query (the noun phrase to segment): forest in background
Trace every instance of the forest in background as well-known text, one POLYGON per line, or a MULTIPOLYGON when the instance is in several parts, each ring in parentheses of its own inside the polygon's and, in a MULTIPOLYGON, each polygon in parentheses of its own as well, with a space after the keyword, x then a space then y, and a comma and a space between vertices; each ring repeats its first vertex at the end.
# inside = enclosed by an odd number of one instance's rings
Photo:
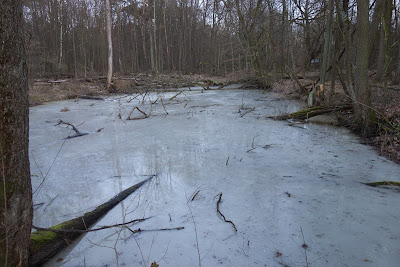
POLYGON ((389 147, 399 147, 400 120, 398 102, 400 98, 400 0, 279 0, 158 0, 139 1, 63 0, 24 0, 25 33, 28 52, 28 64, 31 78, 73 78, 104 77, 109 69, 109 49, 113 58, 112 65, 114 77, 133 76, 140 73, 193 75, 198 74, 217 76, 249 77, 253 75, 263 84, 269 86, 285 79, 291 79, 293 91, 307 98, 310 107, 326 101, 331 105, 349 103, 353 105, 354 117, 349 124, 354 124, 365 137, 383 133, 391 135, 389 147), (107 13, 110 18, 110 27, 107 31, 107 13), (107 1, 111 5, 108 13, 107 1), (109 31, 111 42, 107 40, 109 31))
MULTIPOLYGON (((215 75, 225 75, 235 71, 252 69, 264 74, 286 75, 288 73, 304 73, 312 69, 329 69, 329 74, 344 81, 348 80, 347 73, 351 73, 356 60, 357 26, 357 6, 355 1, 340 0, 283 0, 279 1, 265 0, 165 0, 123 1, 111 0, 111 21, 114 62, 113 66, 116 74, 125 75, 142 72, 163 73, 177 71, 185 74, 194 73, 205 73, 215 75)), ((34 77, 49 77, 60 76, 83 77, 95 75, 105 75, 107 71, 107 47, 105 4, 100 0, 30 0, 24 2, 25 25, 28 48, 30 74, 34 77)), ((369 70, 376 70, 375 79, 379 81, 387 77, 400 79, 400 5, 398 0, 369 1, 369 38, 361 41, 369 43, 369 70)))

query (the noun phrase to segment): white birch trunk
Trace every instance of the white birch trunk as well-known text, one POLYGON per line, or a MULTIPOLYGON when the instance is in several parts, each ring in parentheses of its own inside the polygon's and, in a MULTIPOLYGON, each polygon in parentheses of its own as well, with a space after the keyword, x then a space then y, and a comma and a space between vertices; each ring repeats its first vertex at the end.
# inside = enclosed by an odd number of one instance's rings
POLYGON ((111 13, 110 4, 109 0, 105 0, 106 8, 106 30, 107 34, 108 52, 108 69, 107 78, 106 87, 108 90, 110 89, 113 71, 113 62, 112 47, 111 28, 111 13))

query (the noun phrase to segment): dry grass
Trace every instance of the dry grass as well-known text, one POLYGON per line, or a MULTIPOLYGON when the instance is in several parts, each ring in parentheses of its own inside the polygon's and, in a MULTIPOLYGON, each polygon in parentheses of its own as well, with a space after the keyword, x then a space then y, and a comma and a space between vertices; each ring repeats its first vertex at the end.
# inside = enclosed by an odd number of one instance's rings
POLYGON ((80 95, 96 95, 105 94, 106 92, 100 85, 91 82, 81 81, 68 80, 60 83, 56 83, 49 81, 35 81, 30 83, 29 94, 29 100, 30 106, 41 104, 47 102, 69 99, 74 98, 80 95))

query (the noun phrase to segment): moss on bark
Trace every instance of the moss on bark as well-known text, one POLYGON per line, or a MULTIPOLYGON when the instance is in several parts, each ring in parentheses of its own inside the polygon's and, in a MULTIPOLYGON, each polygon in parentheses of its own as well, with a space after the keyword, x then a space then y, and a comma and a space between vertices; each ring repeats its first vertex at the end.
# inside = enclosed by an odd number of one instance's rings
MULTIPOLYGON (((69 244, 83 233, 78 232, 72 232, 58 233, 47 230, 39 230, 31 234, 30 241, 29 266, 39 266, 42 264, 59 251, 69 245, 69 244)), ((121 192, 106 202, 100 205, 92 211, 86 213, 82 216, 76 218, 59 224, 49 228, 56 230, 85 230, 93 226, 101 217, 135 191, 152 177, 151 177, 121 192)))
POLYGON ((381 186, 389 186, 400 187, 400 182, 390 181, 381 181, 380 182, 376 182, 366 183, 363 184, 374 187, 381 186))

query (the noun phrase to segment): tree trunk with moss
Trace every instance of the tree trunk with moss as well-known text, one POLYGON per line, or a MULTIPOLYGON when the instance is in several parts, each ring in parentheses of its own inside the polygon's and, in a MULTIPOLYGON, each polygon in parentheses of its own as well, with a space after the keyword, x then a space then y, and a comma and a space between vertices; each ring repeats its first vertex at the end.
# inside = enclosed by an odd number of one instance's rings
POLYGON ((106 202, 98 206, 94 210, 76 218, 59 224, 50 228, 50 229, 61 232, 55 232, 44 229, 33 232, 30 237, 30 245, 29 266, 40 266, 58 252, 72 243, 74 240, 91 227, 102 217, 109 211, 148 181, 154 177, 152 175, 151 177, 128 188, 118 194, 106 202))
POLYGON ((0 219, 0 266, 28 266, 28 250, 32 219, 32 196, 28 147, 28 130, 29 123, 27 65, 26 66, 22 10, 21 0, 0 0, 0 19, 1 23, 0 32, 0 138, 0 219))

